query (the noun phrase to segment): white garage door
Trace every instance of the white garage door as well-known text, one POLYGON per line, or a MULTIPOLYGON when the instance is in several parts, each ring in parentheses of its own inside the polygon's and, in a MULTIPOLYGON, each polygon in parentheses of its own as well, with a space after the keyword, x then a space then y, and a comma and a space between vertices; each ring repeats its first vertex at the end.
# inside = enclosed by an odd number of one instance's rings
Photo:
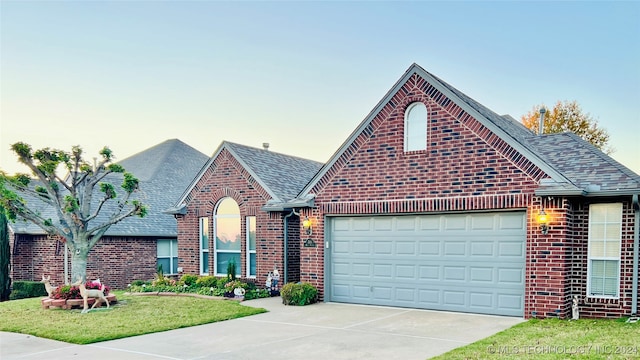
POLYGON ((524 212, 495 212, 439 215, 412 215, 357 217, 329 217, 328 296, 330 301, 351 303, 394 306, 505 315, 523 316, 526 223, 524 212))

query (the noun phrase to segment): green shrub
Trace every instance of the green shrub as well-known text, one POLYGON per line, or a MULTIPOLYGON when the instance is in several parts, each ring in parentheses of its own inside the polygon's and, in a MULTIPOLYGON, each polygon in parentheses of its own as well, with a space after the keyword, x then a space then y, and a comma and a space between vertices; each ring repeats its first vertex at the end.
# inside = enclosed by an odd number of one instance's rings
POLYGON ((209 275, 210 276, 205 276, 201 277, 196 280, 196 285, 199 287, 203 287, 208 288, 213 287, 217 287, 217 278, 213 276, 209 275))
POLYGON ((193 274, 184 274, 180 279, 181 282, 186 285, 189 286, 195 285, 198 279, 198 276, 193 274))
POLYGON ((9 299, 18 299, 36 297, 43 296, 47 296, 47 293, 43 283, 35 281, 14 281, 13 284, 13 289, 9 299))
POLYGON ((150 285, 151 283, 152 282, 141 280, 136 280, 132 281, 131 285, 134 286, 150 285))
POLYGON ((308 283, 288 283, 283 286, 280 293, 283 300, 283 304, 288 305, 296 305, 301 306, 306 305, 317 302, 317 289, 312 285, 308 283))
POLYGON ((214 286, 220 289, 224 289, 226 285, 229 281, 229 279, 227 278, 217 278, 217 284, 214 286))
POLYGON ((244 296, 245 300, 249 300, 261 298, 267 298, 271 296, 269 291, 265 289, 251 289, 247 290, 244 296))
POLYGON ((227 278, 231 281, 232 281, 236 280, 236 271, 237 267, 235 261, 236 260, 232 258, 228 263, 227 268, 227 278))

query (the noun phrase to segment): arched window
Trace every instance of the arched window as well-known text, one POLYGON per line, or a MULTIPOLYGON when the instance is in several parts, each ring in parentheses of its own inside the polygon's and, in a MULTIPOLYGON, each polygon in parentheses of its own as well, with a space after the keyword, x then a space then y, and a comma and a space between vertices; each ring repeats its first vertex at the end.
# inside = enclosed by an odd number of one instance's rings
POLYGON ((215 251, 215 275, 226 275, 228 266, 231 262, 235 262, 236 268, 236 275, 240 275, 242 266, 241 259, 241 244, 242 240, 241 233, 241 223, 240 210, 238 204, 231 198, 226 197, 217 204, 214 215, 214 225, 215 241, 214 245, 215 251))
POLYGON ((427 144, 427 109, 425 105, 419 101, 410 105, 405 112, 404 135, 404 152, 410 151, 426 150, 427 144))

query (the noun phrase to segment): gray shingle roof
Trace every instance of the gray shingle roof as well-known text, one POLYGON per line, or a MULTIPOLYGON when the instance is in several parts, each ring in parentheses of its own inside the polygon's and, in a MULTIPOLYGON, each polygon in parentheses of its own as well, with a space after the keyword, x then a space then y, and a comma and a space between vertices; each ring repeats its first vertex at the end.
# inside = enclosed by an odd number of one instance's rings
POLYGON ((539 136, 509 115, 501 116, 497 114, 455 88, 431 74, 436 79, 468 105, 477 111, 492 123, 501 129, 511 137, 511 142, 516 142, 534 153, 564 177, 569 183, 557 183, 549 182, 544 186, 546 191, 566 192, 571 193, 577 188, 583 193, 606 192, 617 192, 627 190, 640 190, 640 176, 616 161, 581 138, 573 133, 548 134, 539 136))
POLYGON ((640 176, 622 165, 572 132, 561 133, 530 137, 526 140, 536 149, 537 153, 564 175, 576 187, 587 192, 615 192, 629 190, 640 190, 640 176))
MULTIPOLYGON (((184 190, 206 162, 209 157, 177 139, 170 139, 125 159, 118 163, 140 180, 140 190, 134 195, 148 206, 148 214, 145 218, 131 217, 110 227, 106 234, 110 236, 141 236, 172 237, 177 236, 177 226, 174 216, 162 212, 167 208, 175 203, 184 190)), ((16 233, 40 234, 44 231, 30 222, 17 222, 11 226, 16 233)), ((122 174, 111 174, 106 180, 113 183, 117 190, 121 189, 122 174)), ((112 211, 114 204, 104 208, 94 223, 99 223, 112 211)), ((123 196, 120 190, 118 197, 123 196)))
POLYGON ((284 201, 290 200, 296 197, 301 190, 324 164, 310 160, 252 147, 229 142, 224 142, 229 151, 238 157, 256 177, 266 185, 267 191, 274 194, 279 200, 284 201))

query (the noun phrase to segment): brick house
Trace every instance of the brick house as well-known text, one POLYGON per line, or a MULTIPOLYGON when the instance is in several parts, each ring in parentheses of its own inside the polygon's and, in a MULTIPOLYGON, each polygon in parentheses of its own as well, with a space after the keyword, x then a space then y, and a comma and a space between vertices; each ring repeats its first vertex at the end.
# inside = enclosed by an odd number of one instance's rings
MULTIPOLYGON (((114 288, 124 289, 132 281, 138 279, 152 279, 155 275, 158 264, 162 264, 165 274, 177 274, 177 226, 174 216, 162 212, 175 203, 186 187, 208 159, 207 156, 177 139, 171 139, 118 162, 128 171, 134 174, 140 180, 141 200, 148 205, 148 215, 143 219, 132 217, 110 227, 106 234, 91 251, 88 259, 87 278, 100 278, 106 284, 114 288)), ((40 280, 42 274, 48 274, 55 286, 69 281, 70 256, 65 256, 65 245, 54 238, 48 236, 39 227, 29 222, 17 221, 9 224, 10 232, 10 244, 12 271, 11 276, 13 280, 40 280)), ((44 208, 40 211, 55 219, 54 210, 44 208)))
POLYGON ((536 135, 509 116, 499 116, 414 63, 322 167, 318 163, 235 144, 223 143, 171 211, 178 219, 178 262, 186 273, 226 274, 225 265, 233 258, 242 277, 262 279, 275 267, 285 271, 285 281, 307 281, 317 286, 324 301, 396 306, 526 317, 570 317, 572 300, 577 295, 582 317, 616 317, 638 313, 638 236, 640 177, 575 135, 571 133, 536 135))
POLYGON ((264 281, 268 273, 278 268, 283 281, 296 282, 300 280, 300 218, 294 209, 309 205, 307 201, 299 200, 277 212, 261 211, 266 204, 286 204, 287 200, 294 199, 323 164, 313 161, 270 151, 266 149, 260 149, 224 141, 219 147, 174 207, 168 210, 178 219, 178 262, 184 272, 205 275, 226 276, 229 262, 236 262, 236 273, 244 278, 264 281))

